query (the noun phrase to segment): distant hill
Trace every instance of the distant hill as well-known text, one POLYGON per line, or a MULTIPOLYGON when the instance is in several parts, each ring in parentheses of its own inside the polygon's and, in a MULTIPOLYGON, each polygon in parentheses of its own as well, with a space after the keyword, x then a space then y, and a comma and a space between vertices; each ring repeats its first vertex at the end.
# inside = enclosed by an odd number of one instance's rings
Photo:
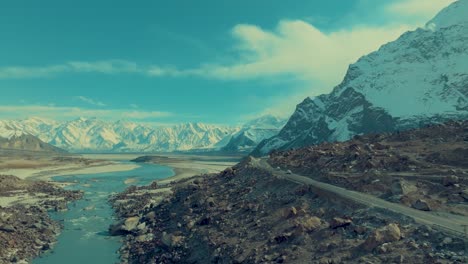
POLYGON ((65 153, 67 152, 62 149, 56 147, 42 141, 33 135, 22 134, 18 136, 14 135, 9 138, 0 137, 0 149, 17 150, 31 151, 42 152, 65 153))

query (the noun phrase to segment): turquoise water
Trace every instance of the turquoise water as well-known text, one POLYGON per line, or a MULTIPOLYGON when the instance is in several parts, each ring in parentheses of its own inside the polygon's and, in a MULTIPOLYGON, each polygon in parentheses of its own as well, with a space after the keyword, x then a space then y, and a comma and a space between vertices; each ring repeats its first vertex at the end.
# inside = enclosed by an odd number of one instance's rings
POLYGON ((77 183, 66 188, 73 190, 83 190, 85 194, 83 199, 74 203, 69 205, 69 210, 66 212, 52 213, 52 217, 58 221, 62 221, 64 225, 64 229, 58 239, 58 243, 54 247, 53 251, 32 262, 36 264, 113 264, 119 262, 119 256, 117 252, 121 245, 120 238, 108 236, 107 231, 110 224, 114 221, 113 216, 113 211, 108 201, 109 195, 122 191, 130 185, 125 184, 126 180, 131 179, 135 181, 130 184, 139 186, 148 184, 157 179, 161 179, 169 177, 174 174, 172 168, 155 165, 145 165, 130 171, 106 173, 87 175, 65 176, 54 177, 54 181, 75 182, 77 183))

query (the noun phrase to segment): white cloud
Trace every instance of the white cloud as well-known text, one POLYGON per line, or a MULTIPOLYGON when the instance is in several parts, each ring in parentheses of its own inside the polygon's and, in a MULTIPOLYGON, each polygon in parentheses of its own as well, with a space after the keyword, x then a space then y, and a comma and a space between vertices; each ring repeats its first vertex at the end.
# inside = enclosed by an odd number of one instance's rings
POLYGON ((254 25, 243 24, 235 26, 231 32, 236 42, 237 62, 232 64, 206 63, 194 68, 180 69, 176 67, 152 65, 138 65, 133 62, 118 60, 112 60, 91 62, 79 61, 68 62, 64 64, 40 67, 6 67, 0 68, 0 78, 25 78, 48 77, 63 73, 85 73, 94 72, 104 74, 116 74, 120 73, 137 74, 153 77, 159 77, 166 76, 173 77, 196 76, 211 79, 233 80, 277 77, 286 75, 305 80, 312 80, 321 82, 328 89, 341 80, 349 64, 365 54, 377 49, 381 45, 392 40, 411 27, 406 25, 380 27, 360 26, 349 29, 330 32, 324 32, 306 22, 299 20, 285 20, 280 22, 275 30, 266 30, 254 25))
POLYGON ((86 62, 80 61, 73 61, 67 63, 70 71, 81 72, 93 72, 109 74, 120 73, 127 73, 138 72, 139 69, 136 63, 122 60, 109 60, 107 61, 86 62))
POLYGON ((104 61, 87 62, 83 61, 71 61, 63 64, 43 66, 33 67, 14 66, 4 67, 0 67, 0 79, 14 79, 29 78, 50 77, 65 73, 88 73, 92 72, 104 74, 129 73, 136 73, 144 71, 144 69, 139 68, 137 64, 132 62, 121 60, 108 60, 104 61))
POLYGON ((106 106, 106 104, 100 101, 94 100, 94 99, 83 96, 76 96, 76 98, 86 103, 97 106, 102 106, 100 107, 106 106))
POLYGON ((390 13, 394 15, 408 16, 420 18, 425 20, 426 22, 433 17, 442 9, 447 6, 456 1, 457 0, 399 0, 387 6, 386 10, 390 13))
POLYGON ((6 79, 25 78, 29 78, 46 77, 50 76, 67 71, 66 65, 54 65, 56 66, 33 67, 22 67, 18 66, 6 67, 0 67, 0 79, 6 79))
POLYGON ((361 56, 377 49, 383 44, 396 38, 411 27, 407 25, 383 27, 376 27, 362 26, 326 33, 308 23, 298 20, 286 20, 280 22, 274 31, 268 31, 253 25, 239 25, 234 28, 233 34, 239 42, 239 54, 243 59, 237 64, 225 66, 210 66, 210 74, 219 78, 236 79, 263 77, 271 77, 281 75, 291 75, 305 80, 318 81, 330 89, 342 79, 349 64, 354 62, 361 56))
POLYGON ((121 73, 138 74, 151 77, 175 77, 194 76, 211 79, 234 80, 257 79, 255 78, 270 79, 281 76, 287 76, 306 81, 317 86, 310 88, 310 96, 329 91, 342 80, 349 64, 354 62, 360 57, 377 49, 383 44, 395 39, 404 32, 415 28, 417 24, 402 24, 399 19, 403 16, 418 17, 419 21, 427 19, 455 0, 395 0, 383 6, 383 15, 387 16, 389 21, 387 25, 380 26, 364 25, 347 26, 343 25, 342 29, 326 32, 305 21, 299 20, 281 20, 275 29, 265 29, 255 25, 243 24, 236 25, 232 30, 232 36, 235 41, 234 48, 236 62, 229 64, 223 64, 215 62, 206 62, 196 67, 183 69, 173 66, 151 65, 139 65, 133 62, 118 60, 108 60, 91 62, 79 61, 73 61, 58 65, 53 65, 41 67, 6 67, 0 68, 0 78, 20 78, 53 76, 62 73, 80 73, 95 72, 103 74, 116 74, 121 73))
POLYGON ((174 116, 174 113, 159 111, 136 111, 133 109, 96 109, 73 107, 52 106, 36 105, 14 105, 8 106, 4 105, 0 107, 0 118, 13 119, 32 117, 31 115, 57 120, 81 117, 95 117, 108 120, 113 120, 121 118, 139 120, 147 120, 156 119, 174 116))

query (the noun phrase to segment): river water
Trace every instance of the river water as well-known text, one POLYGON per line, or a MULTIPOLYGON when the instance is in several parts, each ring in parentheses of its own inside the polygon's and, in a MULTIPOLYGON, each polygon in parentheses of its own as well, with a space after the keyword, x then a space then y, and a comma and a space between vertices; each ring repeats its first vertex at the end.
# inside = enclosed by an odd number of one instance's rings
POLYGON ((55 181, 72 182, 76 183, 66 188, 72 190, 81 190, 85 192, 84 198, 81 200, 69 205, 69 210, 65 212, 52 213, 52 217, 58 221, 62 221, 64 225, 64 229, 59 237, 57 243, 52 251, 33 261, 34 264, 92 264, 96 263, 101 264, 113 264, 119 262, 119 256, 117 252, 121 245, 120 238, 108 236, 107 231, 109 226, 114 220, 113 210, 108 202, 109 195, 122 191, 130 185, 146 185, 157 179, 163 179, 174 175, 173 170, 169 167, 147 164, 143 164, 142 166, 130 171, 106 173, 70 176, 59 176, 52 179, 55 181))

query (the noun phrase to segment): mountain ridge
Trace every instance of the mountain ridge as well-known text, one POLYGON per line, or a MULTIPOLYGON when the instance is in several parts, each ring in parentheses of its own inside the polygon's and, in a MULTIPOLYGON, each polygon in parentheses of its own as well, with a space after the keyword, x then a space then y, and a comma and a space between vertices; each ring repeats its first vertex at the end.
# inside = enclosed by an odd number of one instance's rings
POLYGON ((388 132, 418 127, 426 124, 442 122, 451 119, 466 119, 468 115, 468 37, 468 24, 463 16, 460 20, 450 16, 464 14, 460 11, 468 7, 468 0, 462 0, 453 4, 442 11, 427 24, 440 23, 440 27, 428 26, 404 33, 397 40, 385 44, 376 51, 362 57, 355 63, 350 65, 343 81, 328 94, 306 99, 300 103, 286 125, 278 135, 262 142, 251 154, 261 156, 275 149, 281 150, 334 141, 344 141, 357 134, 388 132), (443 22, 445 21, 464 21, 461 23, 443 22))
MULTIPOLYGON (((228 126, 207 124, 198 122, 189 122, 167 126, 153 127, 143 124, 123 120, 111 121, 106 121, 95 118, 86 118, 82 117, 62 122, 33 117, 25 120, 0 120, 0 136, 7 137, 17 134, 31 134, 52 145, 74 152, 159 152, 190 151, 217 151, 226 146, 237 133, 247 126, 228 126)), ((263 117, 250 121, 248 127, 254 126, 271 129, 272 124, 265 124, 269 121, 274 123, 274 119, 267 117, 263 117)), ((264 139, 266 135, 253 135, 253 137, 264 139)), ((273 133, 266 136, 273 136, 273 133)))

